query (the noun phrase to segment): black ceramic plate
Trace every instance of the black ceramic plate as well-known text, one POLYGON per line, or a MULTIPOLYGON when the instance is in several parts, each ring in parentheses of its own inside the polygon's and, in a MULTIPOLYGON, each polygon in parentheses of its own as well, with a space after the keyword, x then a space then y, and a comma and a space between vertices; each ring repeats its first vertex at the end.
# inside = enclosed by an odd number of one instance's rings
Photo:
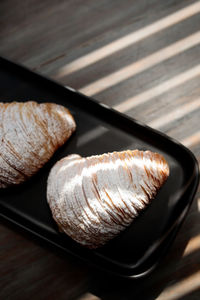
POLYGON ((152 129, 109 108, 97 103, 93 100, 74 91, 63 87, 20 66, 1 58, 0 63, 0 101, 6 102, 35 100, 39 102, 54 102, 66 106, 73 114, 77 124, 77 131, 63 147, 56 152, 54 156, 41 171, 23 185, 5 190, 0 190, 0 212, 2 217, 23 228, 66 252, 73 254, 105 270, 119 275, 137 278, 149 273, 157 264, 160 259, 167 250, 190 206, 196 190, 199 176, 197 163, 191 152, 181 145, 168 137, 152 129), (88 250, 79 245, 68 237, 58 232, 57 227, 52 218, 46 199, 46 183, 49 171, 55 162, 68 154, 75 153, 85 156, 107 152, 120 151, 126 149, 152 150, 163 154, 170 166, 170 175, 166 183, 160 191, 156 198, 140 217, 135 220, 129 228, 105 246, 97 250, 88 250))

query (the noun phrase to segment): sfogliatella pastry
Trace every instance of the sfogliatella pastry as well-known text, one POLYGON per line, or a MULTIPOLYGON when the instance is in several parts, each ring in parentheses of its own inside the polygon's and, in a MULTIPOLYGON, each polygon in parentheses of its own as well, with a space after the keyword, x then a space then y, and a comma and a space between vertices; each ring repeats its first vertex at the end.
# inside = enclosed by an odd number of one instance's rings
POLYGON ((0 188, 4 188, 16 184, 20 184, 37 172, 51 157, 58 148, 65 143, 75 129, 76 125, 74 120, 68 109, 60 105, 52 103, 47 103, 39 104, 33 101, 26 102, 22 102, 0 103, 0 188))
POLYGON ((127 151, 110 153, 83 158, 76 154, 63 158, 54 165, 49 175, 47 189, 47 199, 54 219, 58 225, 59 229, 79 243, 89 248, 96 248, 105 244, 116 236, 128 226, 146 207, 156 195, 158 191, 164 183, 169 175, 169 167, 162 155, 148 151, 145 152, 137 150, 131 151, 127 151))

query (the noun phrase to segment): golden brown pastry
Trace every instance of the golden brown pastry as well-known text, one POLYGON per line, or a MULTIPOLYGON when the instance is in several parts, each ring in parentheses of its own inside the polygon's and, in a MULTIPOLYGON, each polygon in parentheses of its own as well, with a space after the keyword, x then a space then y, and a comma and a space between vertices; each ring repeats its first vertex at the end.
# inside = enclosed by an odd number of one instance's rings
POLYGON ((90 248, 96 248, 103 245, 124 230, 152 200, 156 196, 157 192, 166 180, 169 174, 169 167, 162 155, 148 151, 129 151, 111 153, 83 158, 75 154, 62 159, 53 166, 48 179, 47 194, 47 199, 54 219, 58 225, 60 230, 64 232, 76 241, 90 248))
POLYGON ((0 103, 0 188, 8 187, 8 186, 21 183, 34 174, 47 162, 58 148, 65 143, 75 129, 76 125, 74 120, 68 109, 60 105, 52 103, 47 103, 39 104, 33 101, 23 102, 0 103))

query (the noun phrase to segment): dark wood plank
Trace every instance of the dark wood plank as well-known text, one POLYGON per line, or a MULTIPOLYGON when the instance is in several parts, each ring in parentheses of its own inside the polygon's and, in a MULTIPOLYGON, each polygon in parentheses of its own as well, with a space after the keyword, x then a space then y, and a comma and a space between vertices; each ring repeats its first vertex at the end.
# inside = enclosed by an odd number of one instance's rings
MULTIPOLYGON (((97 100, 113 107, 162 131, 182 142, 191 149, 200 163, 200 88, 199 84, 200 74, 200 1, 177 0, 161 1, 104 0, 100 1, 84 0, 55 1, 49 0, 39 1, 31 0, 19 1, 3 0, 0 4, 0 54, 8 58, 81 91, 97 100)), ((157 270, 152 273, 151 277, 138 282, 124 281, 96 272, 70 257, 64 257, 20 232, 15 231, 6 224, 0 224, 0 299, 85 299, 89 300, 102 299, 157 299, 161 300, 184 299, 200 299, 200 275, 199 271, 200 259, 199 251, 200 247, 200 190, 197 194, 187 218, 167 256, 157 270)))

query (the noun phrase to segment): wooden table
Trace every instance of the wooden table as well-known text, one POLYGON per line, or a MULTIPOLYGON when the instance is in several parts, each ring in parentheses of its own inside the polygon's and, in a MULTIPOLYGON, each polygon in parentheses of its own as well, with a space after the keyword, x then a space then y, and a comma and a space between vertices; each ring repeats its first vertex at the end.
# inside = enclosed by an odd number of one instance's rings
MULTIPOLYGON (((190 149, 200 162, 200 8, 200 1, 172 0, 166 1, 152 0, 148 1, 114 0, 75 0, 61 1, 45 0, 41 1, 29 0, 0 1, 0 55, 20 63, 65 85, 70 86, 92 97, 98 101, 108 105, 159 130, 180 141, 190 149)), ((110 299, 157 299, 161 300, 184 299, 200 299, 200 195, 198 191, 186 220, 167 256, 149 278, 138 282, 121 280, 102 274, 96 274, 92 269, 71 257, 63 257, 39 242, 28 237, 6 224, 0 224, 0 299, 75 299, 79 300, 110 299)))

